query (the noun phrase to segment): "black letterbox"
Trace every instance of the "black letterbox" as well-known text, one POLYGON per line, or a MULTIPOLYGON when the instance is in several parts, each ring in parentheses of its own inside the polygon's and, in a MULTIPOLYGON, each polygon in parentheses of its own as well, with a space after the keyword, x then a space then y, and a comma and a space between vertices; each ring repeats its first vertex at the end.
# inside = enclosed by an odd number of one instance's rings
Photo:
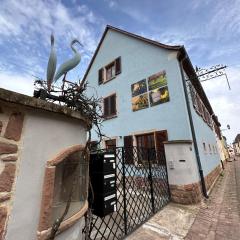
POLYGON ((103 217, 116 211, 116 204, 117 198, 116 193, 114 190, 113 192, 109 192, 104 195, 102 194, 96 194, 94 195, 93 210, 93 214, 99 216, 99 217, 103 217))
MULTIPOLYGON (((98 152, 90 154, 90 162, 89 173, 94 195, 92 199, 93 199, 92 205, 93 213, 94 214, 100 217, 103 217, 115 211, 116 211, 117 196, 116 189, 116 160, 115 153, 111 152, 98 152)), ((91 195, 91 193, 88 194, 91 195)))
POLYGON ((111 153, 95 152, 97 153, 92 153, 90 156, 90 172, 99 172, 103 173, 111 172, 115 172, 115 166, 116 162, 115 157, 116 159, 115 154, 110 152, 111 153))
POLYGON ((101 173, 97 172, 93 174, 91 178, 91 181, 94 191, 95 194, 99 193, 100 194, 104 194, 108 192, 111 192, 116 190, 116 177, 115 173, 107 173, 104 175, 101 173))

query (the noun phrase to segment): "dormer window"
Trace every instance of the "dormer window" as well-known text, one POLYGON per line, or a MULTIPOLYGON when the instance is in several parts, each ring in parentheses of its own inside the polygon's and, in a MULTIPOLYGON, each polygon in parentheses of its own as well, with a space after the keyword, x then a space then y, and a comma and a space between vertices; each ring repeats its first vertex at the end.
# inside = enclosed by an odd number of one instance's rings
POLYGON ((99 68, 98 81, 99 85, 111 80, 117 76, 117 75, 121 73, 121 57, 119 57, 104 67, 100 69, 99 68))

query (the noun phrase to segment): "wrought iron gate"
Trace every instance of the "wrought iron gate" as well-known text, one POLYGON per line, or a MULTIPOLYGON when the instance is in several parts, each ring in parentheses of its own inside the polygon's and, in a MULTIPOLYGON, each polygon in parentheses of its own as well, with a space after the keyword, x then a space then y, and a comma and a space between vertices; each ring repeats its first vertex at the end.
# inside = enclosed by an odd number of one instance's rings
POLYGON ((90 230, 89 238, 93 240, 100 239, 111 240, 124 238, 152 216, 156 212, 166 205, 170 200, 170 195, 167 174, 166 162, 164 153, 156 152, 155 149, 146 149, 134 147, 135 148, 116 148, 114 151, 116 155, 117 192, 117 210, 113 213, 102 218, 93 215, 90 230))

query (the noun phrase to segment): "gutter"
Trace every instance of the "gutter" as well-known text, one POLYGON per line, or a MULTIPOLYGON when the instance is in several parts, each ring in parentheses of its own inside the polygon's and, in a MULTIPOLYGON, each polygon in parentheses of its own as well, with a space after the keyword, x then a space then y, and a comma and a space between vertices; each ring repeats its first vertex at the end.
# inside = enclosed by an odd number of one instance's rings
POLYGON ((200 177, 202 192, 204 197, 207 198, 209 197, 207 191, 204 176, 201 162, 200 160, 199 151, 197 143, 194 125, 190 106, 186 83, 183 72, 183 61, 187 60, 188 58, 188 57, 184 48, 183 46, 183 51, 184 52, 180 52, 180 54, 178 57, 180 70, 181 72, 182 82, 184 90, 184 95, 185 95, 187 110, 190 124, 191 134, 192 132, 193 143, 195 151, 195 154, 197 162, 200 177), (180 56, 182 53, 183 53, 183 56, 180 56))

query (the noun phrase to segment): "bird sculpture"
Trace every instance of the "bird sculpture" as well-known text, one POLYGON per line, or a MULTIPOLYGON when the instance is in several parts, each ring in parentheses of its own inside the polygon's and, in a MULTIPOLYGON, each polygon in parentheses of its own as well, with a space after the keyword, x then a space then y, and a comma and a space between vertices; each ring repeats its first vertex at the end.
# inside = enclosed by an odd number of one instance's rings
POLYGON ((53 82, 53 80, 56 69, 57 60, 56 53, 54 45, 54 36, 55 35, 51 34, 51 49, 49 58, 48 62, 47 73, 47 83, 48 91, 50 90, 52 82, 53 82))
POLYGON ((52 34, 51 39, 51 50, 48 64, 47 73, 47 80, 48 90, 50 90, 51 86, 52 83, 57 81, 61 76, 64 76, 63 81, 65 81, 66 74, 71 70, 77 66, 80 62, 81 60, 81 56, 79 52, 72 46, 76 43, 77 43, 81 46, 84 46, 76 39, 75 39, 71 42, 70 46, 73 52, 74 52, 74 56, 72 58, 65 62, 60 65, 55 75, 56 68, 56 64, 57 60, 54 47, 54 38, 52 34), (53 38, 53 42, 52 40, 53 38))

